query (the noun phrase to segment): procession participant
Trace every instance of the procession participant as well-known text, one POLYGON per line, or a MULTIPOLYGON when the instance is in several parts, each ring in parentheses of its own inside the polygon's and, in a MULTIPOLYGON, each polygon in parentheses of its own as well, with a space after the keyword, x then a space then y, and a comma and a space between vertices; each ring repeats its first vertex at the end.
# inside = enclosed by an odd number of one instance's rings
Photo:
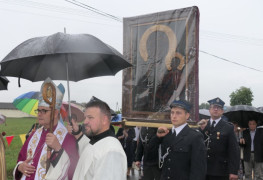
POLYGON ((88 102, 84 113, 85 118, 83 126, 78 126, 73 120, 72 122, 73 126, 68 127, 68 130, 72 131, 73 128, 75 136, 78 140, 79 147, 80 159, 77 165, 73 178, 75 180, 122 180, 126 179, 127 165, 127 158, 123 149, 119 141, 115 136, 115 135, 110 129, 110 119, 111 115, 109 106, 105 102, 101 101, 93 101, 88 102), (84 127, 82 131, 80 127, 84 127))
POLYGON ((238 175, 237 177, 239 166, 240 156, 240 152, 239 148, 234 131, 234 126, 230 123, 222 119, 224 103, 219 97, 208 101, 210 105, 209 111, 211 115, 210 119, 207 123, 205 127, 201 132, 204 134, 205 144, 207 148, 207 171, 206 180, 238 180, 238 175))
MULTIPOLYGON (((61 83, 57 88, 50 78, 47 78, 43 84, 42 83, 41 92, 39 98, 38 109, 36 110, 38 121, 42 126, 29 136, 29 137, 24 144, 19 154, 17 164, 14 170, 13 174, 15 179, 58 179, 63 178, 72 179, 74 172, 76 166, 79 158, 77 147, 76 139, 71 135, 67 133, 67 130, 59 121, 60 114, 59 114, 62 101, 64 94, 64 88, 61 83), (50 129, 51 114, 51 110, 50 105, 45 102, 42 95, 44 87, 46 83, 50 83, 54 85, 56 92, 56 103, 55 105, 53 133, 49 133, 50 129), (54 176, 46 176, 47 147, 47 146, 49 146, 52 150, 50 167, 47 173, 51 173, 52 168, 50 168, 55 166, 58 170, 54 176), (58 158, 64 153, 68 155, 69 159, 68 162, 58 163, 58 158)), ((52 101, 52 97, 48 96, 49 100, 52 101)))
POLYGON ((244 131, 243 134, 243 138, 240 139, 240 145, 245 148, 244 149, 244 158, 245 176, 245 180, 251 180, 253 175, 255 180, 263 180, 263 133, 263 129, 261 128, 257 128, 257 121, 252 119, 250 119, 248 123, 249 128, 244 131))
MULTIPOLYGON (((240 164, 238 172, 238 179, 243 179, 244 173, 244 168, 243 153, 243 147, 240 146, 240 164)), ((239 145, 240 142, 241 137, 242 139, 243 134, 242 129, 241 129, 236 121, 232 121, 232 122, 234 126, 234 130, 236 137, 236 139, 239 145)))
POLYGON ((149 149, 149 143, 151 139, 151 138, 155 136, 157 132, 157 128, 143 127, 141 127, 139 135, 139 142, 137 148, 135 159, 136 163, 136 166, 140 167, 141 163, 139 162, 143 161, 143 179, 146 180, 159 180, 161 175, 161 172, 158 165, 158 146, 154 147, 156 148, 149 149), (152 153, 149 152, 151 151, 152 153))
POLYGON ((135 133, 135 137, 133 138, 132 145, 133 158, 132 169, 132 173, 134 176, 134 170, 137 169, 138 169, 136 165, 135 164, 135 159, 137 147, 139 141, 139 137, 140 129, 142 127, 136 126, 134 128, 135 133))
POLYGON ((190 128, 187 123, 187 119, 189 119, 191 106, 188 102, 180 100, 175 100, 170 106, 171 109, 170 116, 173 127, 171 131, 164 127, 159 127, 157 131, 156 136, 151 139, 150 144, 150 149, 157 144, 161 143, 160 162, 160 167, 162 167, 161 180, 167 179, 178 180, 204 180, 206 171, 206 152, 202 134, 198 131, 190 128))
POLYGON ((130 175, 130 172, 132 168, 133 156, 134 158, 133 151, 133 146, 132 142, 134 137, 135 137, 135 132, 134 128, 130 128, 126 126, 127 127, 121 128, 120 127, 116 135, 116 138, 119 139, 120 142, 123 148, 127 158, 127 177, 131 176, 130 175))

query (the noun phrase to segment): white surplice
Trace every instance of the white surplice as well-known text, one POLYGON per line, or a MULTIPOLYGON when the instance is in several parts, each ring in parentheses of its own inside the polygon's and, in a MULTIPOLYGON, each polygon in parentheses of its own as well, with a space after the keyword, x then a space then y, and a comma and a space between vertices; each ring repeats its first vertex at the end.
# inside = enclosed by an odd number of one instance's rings
MULTIPOLYGON (((97 142, 93 145, 89 143, 90 139, 84 135, 78 143, 79 145, 79 151, 80 157, 76 169, 74 173, 73 180, 126 180, 127 164, 127 158, 125 153, 118 139, 114 137, 109 136, 102 139, 97 142)), ((59 166, 63 165, 63 162, 68 162, 68 157, 64 151, 59 161, 59 166)), ((53 170, 48 172, 56 173, 56 166, 53 170)), ((48 179, 53 175, 47 174, 46 178, 48 179)))

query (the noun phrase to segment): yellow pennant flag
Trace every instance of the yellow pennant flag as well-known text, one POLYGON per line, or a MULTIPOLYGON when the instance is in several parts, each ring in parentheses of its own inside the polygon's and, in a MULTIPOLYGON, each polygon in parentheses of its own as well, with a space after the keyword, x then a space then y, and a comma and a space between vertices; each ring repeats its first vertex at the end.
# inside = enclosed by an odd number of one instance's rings
POLYGON ((26 139, 26 134, 20 134, 20 138, 22 142, 23 145, 26 139))

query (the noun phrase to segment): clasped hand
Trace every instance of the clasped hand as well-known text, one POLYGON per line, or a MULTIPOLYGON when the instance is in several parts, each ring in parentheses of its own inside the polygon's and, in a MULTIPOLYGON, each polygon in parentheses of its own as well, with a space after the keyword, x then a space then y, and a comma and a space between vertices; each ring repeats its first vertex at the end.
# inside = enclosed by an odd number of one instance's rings
POLYGON ((31 177, 29 176, 35 172, 35 167, 30 164, 29 164, 32 160, 32 158, 28 158, 30 159, 27 159, 22 163, 18 166, 18 171, 19 171, 25 175, 27 177, 31 177))
POLYGON ((47 145, 48 146, 56 151, 59 151, 61 148, 61 146, 56 136, 52 133, 48 133, 46 137, 46 141, 45 141, 47 145))

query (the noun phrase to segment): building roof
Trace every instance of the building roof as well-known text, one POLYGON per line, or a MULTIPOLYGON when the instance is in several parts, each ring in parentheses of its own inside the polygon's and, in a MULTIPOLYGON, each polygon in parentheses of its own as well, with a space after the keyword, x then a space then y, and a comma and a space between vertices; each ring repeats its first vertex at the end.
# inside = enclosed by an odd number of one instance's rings
POLYGON ((4 102, 0 102, 0 109, 17 109, 15 107, 12 103, 4 102))

